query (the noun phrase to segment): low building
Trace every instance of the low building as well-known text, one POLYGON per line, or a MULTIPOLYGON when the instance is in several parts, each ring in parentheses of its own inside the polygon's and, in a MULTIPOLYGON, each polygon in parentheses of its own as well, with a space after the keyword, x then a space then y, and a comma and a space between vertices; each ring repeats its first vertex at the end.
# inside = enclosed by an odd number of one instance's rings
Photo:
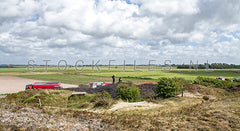
POLYGON ((0 68, 11 68, 12 66, 11 65, 3 64, 1 66, 0 64, 0 68))

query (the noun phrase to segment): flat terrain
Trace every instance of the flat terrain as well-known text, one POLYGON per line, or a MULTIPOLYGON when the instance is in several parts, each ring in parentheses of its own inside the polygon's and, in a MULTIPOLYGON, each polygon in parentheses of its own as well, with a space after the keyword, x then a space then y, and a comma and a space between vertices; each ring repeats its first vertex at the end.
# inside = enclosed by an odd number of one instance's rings
MULTIPOLYGON (((20 91, 24 91, 25 90, 25 86, 28 84, 30 84, 36 82, 46 82, 42 80, 37 80, 33 79, 23 78, 12 76, 0 76, 0 94, 3 94, 16 93, 20 91)), ((61 85, 65 88, 73 87, 77 87, 77 85, 69 84, 65 84, 61 83, 61 85)))
POLYGON ((95 67, 93 71, 91 67, 85 67, 83 71, 78 72, 72 67, 63 72, 59 71, 56 67, 49 67, 47 72, 45 72, 45 68, 41 67, 36 67, 36 70, 33 72, 29 71, 25 68, 0 68, 0 94, 13 93, 24 90, 25 89, 25 85, 36 82, 43 81, 60 82, 64 88, 73 87, 88 87, 90 82, 111 82, 112 80, 111 76, 114 74, 116 75, 116 82, 118 81, 118 77, 122 77, 123 82, 132 81, 130 82, 137 83, 152 82, 156 83, 160 77, 166 77, 170 78, 177 77, 181 77, 189 81, 196 79, 199 76, 205 77, 214 78, 221 76, 223 76, 229 79, 240 77, 240 73, 239 69, 216 69, 212 72, 208 72, 204 69, 200 69, 196 72, 193 70, 189 71, 188 69, 177 70, 179 69, 173 69, 169 72, 165 71, 161 68, 156 68, 155 71, 148 71, 148 66, 138 66, 137 69, 141 71, 133 71, 132 66, 127 66, 125 71, 122 70, 122 67, 117 68, 113 68, 108 72, 108 67, 102 66, 104 67, 100 67, 100 72, 95 67))
POLYGON ((193 70, 189 71, 189 69, 183 69, 179 70, 177 69, 173 69, 170 71, 165 71, 161 68, 156 68, 155 71, 148 71, 148 66, 138 66, 137 69, 141 71, 133 71, 133 66, 127 66, 125 72, 121 67, 117 68, 113 68, 108 72, 108 67, 101 67, 99 72, 95 67, 93 71, 91 67, 85 67, 83 71, 77 71, 72 67, 63 72, 59 71, 56 67, 49 67, 47 73, 43 67, 36 67, 36 70, 33 72, 27 71, 26 68, 0 68, 0 76, 14 76, 33 79, 38 80, 58 82, 69 84, 79 85, 83 85, 88 86, 90 82, 112 82, 112 75, 115 74, 116 76, 116 82, 120 76, 124 82, 130 81, 134 83, 147 82, 157 82, 160 77, 169 77, 167 78, 180 77, 190 81, 195 79, 199 76, 205 77, 214 78, 221 76, 223 76, 229 79, 233 79, 239 77, 240 77, 240 69, 216 69, 212 72, 208 72, 204 69, 200 69, 196 72, 193 70))

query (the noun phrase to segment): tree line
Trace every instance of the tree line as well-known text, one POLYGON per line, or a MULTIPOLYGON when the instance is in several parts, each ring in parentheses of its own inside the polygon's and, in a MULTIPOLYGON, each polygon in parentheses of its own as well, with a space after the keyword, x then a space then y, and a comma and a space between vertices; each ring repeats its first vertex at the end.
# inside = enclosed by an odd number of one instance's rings
MULTIPOLYGON (((215 63, 209 64, 205 63, 203 64, 199 64, 197 65, 198 69, 207 69, 205 68, 214 69, 240 69, 240 65, 231 64, 223 63, 215 63)), ((180 69, 189 69, 189 65, 181 64, 183 65, 177 65, 177 68, 180 69)), ((190 68, 194 68, 192 65, 190 68)))

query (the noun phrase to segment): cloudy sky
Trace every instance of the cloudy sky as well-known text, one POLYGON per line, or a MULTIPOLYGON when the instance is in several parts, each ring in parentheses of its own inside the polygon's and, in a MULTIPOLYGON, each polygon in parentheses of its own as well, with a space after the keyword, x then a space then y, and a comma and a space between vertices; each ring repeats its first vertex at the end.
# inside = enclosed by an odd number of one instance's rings
POLYGON ((190 59, 194 62, 205 63, 208 59, 209 63, 221 62, 227 63, 240 64, 240 1, 238 0, 0 0, 0 64, 26 64, 29 59, 35 60, 39 64, 44 64, 43 60, 51 60, 50 64, 56 64, 60 60, 65 60, 72 65, 79 59, 83 60, 86 64, 94 60, 100 60, 100 64, 108 63, 108 60, 116 60, 115 63, 122 63, 126 59, 126 63, 133 64, 134 59, 139 63, 148 64, 148 60, 156 60, 156 64, 163 64, 165 60, 170 60, 176 64, 189 63, 190 59))

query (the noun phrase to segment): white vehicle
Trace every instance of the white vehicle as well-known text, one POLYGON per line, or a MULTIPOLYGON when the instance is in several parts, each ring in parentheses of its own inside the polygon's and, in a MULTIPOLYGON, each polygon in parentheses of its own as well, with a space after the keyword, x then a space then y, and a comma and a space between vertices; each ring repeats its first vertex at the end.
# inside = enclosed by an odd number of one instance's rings
POLYGON ((113 83, 111 82, 90 82, 92 83, 88 83, 90 84, 90 88, 96 88, 98 86, 102 86, 111 85, 113 83))

